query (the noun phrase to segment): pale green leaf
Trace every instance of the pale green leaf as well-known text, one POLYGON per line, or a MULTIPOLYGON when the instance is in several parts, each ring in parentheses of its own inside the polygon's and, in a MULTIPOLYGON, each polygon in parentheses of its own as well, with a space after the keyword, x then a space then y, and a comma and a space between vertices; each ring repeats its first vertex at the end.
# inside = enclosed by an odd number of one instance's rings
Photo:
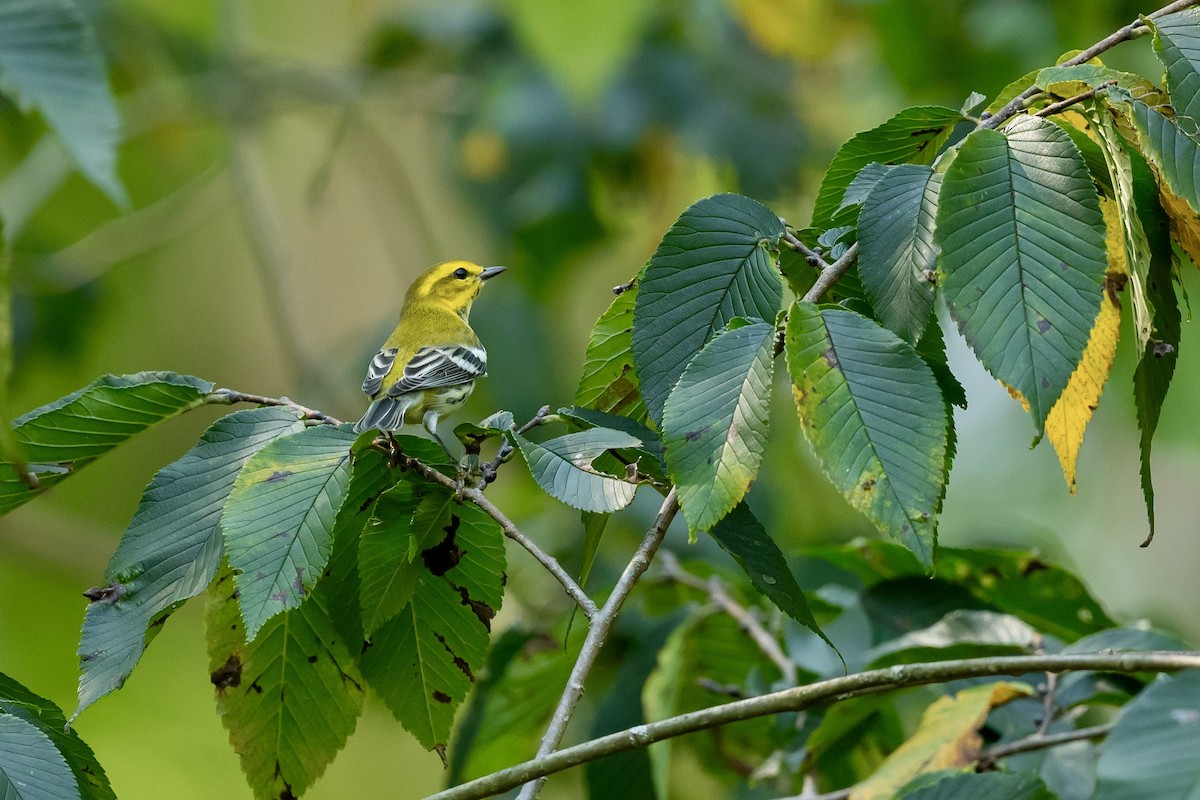
POLYGON ((82 797, 71 769, 48 735, 32 723, 13 715, 0 714, 0 795, 7 800, 77 800, 82 797))
POLYGON ((1185 119, 1190 126, 1184 129, 1193 135, 1200 133, 1200 14, 1193 7, 1173 14, 1157 18, 1152 24, 1155 32, 1154 49, 1166 69, 1166 83, 1176 120, 1182 124, 1185 119))
POLYGON ((545 491, 560 501, 580 510, 607 514, 625 507, 632 501, 637 487, 634 483, 596 471, 591 465, 603 452, 641 446, 641 441, 624 432, 603 428, 593 428, 585 431, 565 435, 542 442, 535 442, 522 435, 513 434, 533 477, 545 491))
POLYGON ((576 405, 625 416, 638 421, 646 421, 648 414, 640 390, 632 351, 634 312, 638 289, 635 283, 618 296, 596 322, 590 335, 585 354, 583 370, 574 399, 576 405))

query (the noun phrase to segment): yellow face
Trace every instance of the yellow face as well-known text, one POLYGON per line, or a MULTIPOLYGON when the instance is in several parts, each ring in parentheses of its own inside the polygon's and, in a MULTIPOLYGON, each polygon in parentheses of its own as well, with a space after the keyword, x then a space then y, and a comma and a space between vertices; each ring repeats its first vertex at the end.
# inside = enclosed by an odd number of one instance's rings
POLYGON ((461 314, 468 310, 481 289, 484 282, 504 271, 505 267, 491 267, 485 268, 467 261, 449 261, 435 266, 418 277, 409 289, 408 298, 409 302, 414 300, 433 301, 461 314))

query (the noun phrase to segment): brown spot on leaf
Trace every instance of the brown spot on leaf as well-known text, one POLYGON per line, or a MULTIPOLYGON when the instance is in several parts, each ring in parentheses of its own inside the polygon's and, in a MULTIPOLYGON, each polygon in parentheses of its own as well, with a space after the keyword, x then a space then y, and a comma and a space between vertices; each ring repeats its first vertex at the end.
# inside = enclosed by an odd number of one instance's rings
POLYGON ((462 604, 470 607, 472 611, 489 632, 492 630, 490 624, 496 613, 488 604, 471 598, 468 591, 465 587, 459 586, 454 588, 456 588, 460 596, 462 604))
POLYGON ((1043 319, 1039 319, 1036 323, 1037 330, 1042 334, 1046 333, 1050 330, 1052 326, 1049 320, 1043 319))
POLYGON ((274 483, 284 481, 294 473, 287 470, 279 470, 272 473, 263 483, 274 483))
POLYGON ((836 369, 840 363, 834 348, 830 347, 821 354, 825 361, 831 369, 836 369))
POLYGON ((262 694, 263 690, 262 686, 256 681, 249 685, 251 689, 258 694, 262 694))
POLYGON ((870 477, 863 481, 861 485, 862 491, 867 492, 872 491, 877 482, 874 477, 870 477))
MULTIPOLYGON (((297 800, 297 796, 293 792, 292 787, 285 780, 283 788, 278 796, 278 800, 297 800)), ((276 769, 278 774, 279 766, 277 762, 276 769)))
POLYGON ((307 662, 311 664, 317 662, 318 660, 318 656, 316 655, 311 655, 307 657, 307 662))
POLYGON ((436 689, 431 696, 437 702, 444 704, 448 704, 451 702, 451 698, 446 694, 436 689))
POLYGON ((434 576, 441 576, 456 566, 466 553, 456 544, 456 534, 461 520, 456 514, 452 514, 450 523, 443 529, 447 534, 440 543, 423 551, 421 555, 425 565, 434 576))
POLYGON ((1021 565, 1021 577, 1028 577, 1037 572, 1050 569, 1048 565, 1035 558, 1030 558, 1021 565))
POLYGON ((229 656, 224 664, 210 674, 210 679, 213 685, 219 690, 240 686, 242 671, 242 664, 238 655, 234 653, 229 656))

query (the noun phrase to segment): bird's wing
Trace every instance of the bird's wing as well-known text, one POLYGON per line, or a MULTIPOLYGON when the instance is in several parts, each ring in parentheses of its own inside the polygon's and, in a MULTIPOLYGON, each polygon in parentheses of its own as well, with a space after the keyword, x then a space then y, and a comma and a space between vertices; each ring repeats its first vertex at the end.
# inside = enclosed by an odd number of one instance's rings
POLYGON ((398 348, 387 348, 379 351, 371 360, 366 377, 362 385, 363 392, 372 398, 379 392, 386 375, 390 372, 398 352, 398 348))
POLYGON ((409 391, 456 385, 469 382, 486 374, 486 352, 482 347, 461 345, 422 347, 405 366, 401 378, 387 390, 387 394, 394 397, 409 391))

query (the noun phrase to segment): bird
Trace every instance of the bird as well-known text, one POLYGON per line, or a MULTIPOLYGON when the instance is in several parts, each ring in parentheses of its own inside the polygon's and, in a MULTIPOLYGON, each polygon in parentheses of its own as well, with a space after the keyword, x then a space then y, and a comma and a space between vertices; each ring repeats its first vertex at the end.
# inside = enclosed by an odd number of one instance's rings
POLYGON ((372 401, 353 429, 357 434, 376 429, 390 436, 405 424, 421 424, 451 458, 452 454, 437 432, 439 417, 463 404, 471 393, 477 379, 486 376, 487 353, 469 323, 469 314, 473 303, 485 283, 506 270, 504 266, 483 267, 467 261, 456 260, 438 264, 417 277, 407 291, 396 327, 370 361, 362 390, 372 401))

